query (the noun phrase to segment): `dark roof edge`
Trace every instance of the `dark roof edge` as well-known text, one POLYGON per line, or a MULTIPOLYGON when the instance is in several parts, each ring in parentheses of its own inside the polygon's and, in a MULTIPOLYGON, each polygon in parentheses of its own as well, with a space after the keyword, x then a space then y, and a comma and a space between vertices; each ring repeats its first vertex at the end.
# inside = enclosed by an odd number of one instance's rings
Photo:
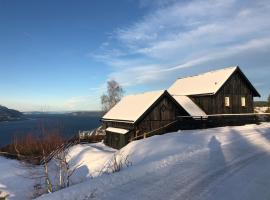
POLYGON ((220 90, 226 83, 234 73, 238 71, 242 76, 249 86, 253 92, 254 93, 254 97, 261 97, 261 95, 259 93, 252 84, 246 76, 242 71, 240 67, 237 65, 235 70, 233 72, 221 86, 215 93, 215 94, 219 92, 220 90))
POLYGON ((114 119, 101 118, 100 120, 105 122, 112 121, 110 122, 114 121, 112 122, 118 122, 131 123, 132 123, 133 125, 134 121, 128 120, 114 119))

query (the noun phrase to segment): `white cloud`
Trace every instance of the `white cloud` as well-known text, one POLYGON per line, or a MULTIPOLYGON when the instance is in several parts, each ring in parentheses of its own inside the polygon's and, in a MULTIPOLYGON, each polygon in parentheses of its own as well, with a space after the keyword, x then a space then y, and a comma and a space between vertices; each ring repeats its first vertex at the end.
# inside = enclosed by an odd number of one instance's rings
POLYGON ((234 55, 240 54, 244 52, 251 51, 257 51, 261 49, 268 48, 266 49, 270 48, 270 37, 266 37, 268 38, 263 38, 251 40, 243 44, 239 44, 222 49, 214 51, 211 53, 208 52, 207 55, 201 56, 197 58, 191 60, 183 64, 172 67, 165 69, 160 70, 160 72, 171 71, 173 71, 179 69, 190 67, 210 61, 228 57, 234 55))
POLYGON ((130 86, 144 83, 152 80, 156 80, 158 78, 154 76, 154 72, 161 69, 161 68, 158 67, 158 65, 140 65, 142 66, 138 66, 129 68, 125 68, 114 72, 109 75, 109 79, 114 79, 118 81, 122 86, 126 87, 130 86))
POLYGON ((200 1, 189 1, 185 4, 178 2, 167 7, 159 9, 145 16, 142 20, 137 22, 130 26, 125 28, 121 28, 116 31, 116 35, 117 39, 126 44, 132 44, 137 46, 142 45, 148 45, 144 42, 148 42, 150 43, 157 40, 162 40, 170 38, 175 36, 182 32, 184 32, 197 27, 199 25, 209 23, 210 20, 214 21, 223 17, 227 17, 230 13, 229 10, 233 9, 234 1, 232 0, 221 1, 219 0, 202 0, 200 1))
MULTIPOLYGON (((236 55, 249 53, 254 51, 258 52, 263 51, 266 49, 269 50, 270 46, 270 37, 265 37, 267 38, 254 39, 241 44, 237 44, 223 49, 217 49, 210 52, 210 51, 204 54, 193 58, 181 64, 173 66, 163 65, 165 66, 157 65, 144 65, 137 67, 129 68, 117 71, 111 74, 110 73, 110 77, 120 81, 124 86, 128 86, 141 84, 156 81, 161 81, 167 78, 172 73, 179 71, 177 70, 193 67, 204 64, 208 62, 217 60, 227 58, 231 56, 236 56, 236 55)), ((239 63, 233 63, 236 65, 239 63)))
POLYGON ((233 1, 216 1, 207 0, 203 1, 193 1, 184 5, 177 3, 167 8, 158 10, 154 13, 147 16, 141 21, 127 28, 119 29, 116 36, 118 40, 127 45, 126 47, 132 52, 139 53, 146 56, 155 58, 160 60, 183 59, 188 55, 199 52, 206 48, 209 49, 218 47, 222 48, 231 43, 238 42, 245 39, 250 39, 250 37, 268 35, 270 31, 270 27, 267 21, 270 17, 270 12, 264 6, 254 5, 250 8, 241 6, 233 1))
MULTIPOLYGON (((115 40, 111 43, 117 46, 103 45, 102 46, 99 60, 105 62, 112 67, 113 72, 108 75, 108 78, 114 78, 127 87, 142 84, 146 86, 150 83, 155 83, 160 84, 164 81, 174 78, 178 73, 189 70, 192 74, 192 69, 201 65, 208 66, 214 62, 216 67, 220 67, 233 64, 245 63, 247 68, 253 68, 249 64, 256 60, 256 67, 264 66, 268 66, 267 59, 259 60, 260 57, 270 52, 270 8, 269 0, 252 1, 228 0, 195 0, 191 1, 171 1, 165 4, 156 4, 153 10, 149 9, 149 13, 144 16, 138 21, 133 23, 126 27, 117 28, 113 33, 109 40, 115 40)), ((150 4, 147 0, 148 7, 150 4)))

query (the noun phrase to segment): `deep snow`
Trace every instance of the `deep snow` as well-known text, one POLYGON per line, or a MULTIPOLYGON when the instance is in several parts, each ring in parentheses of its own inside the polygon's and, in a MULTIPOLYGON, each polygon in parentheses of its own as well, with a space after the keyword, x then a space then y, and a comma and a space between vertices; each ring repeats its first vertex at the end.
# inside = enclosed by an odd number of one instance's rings
POLYGON ((9 195, 9 199, 30 199, 32 194, 31 193, 34 184, 34 180, 25 177, 29 176, 29 172, 27 168, 23 165, 18 162, 19 161, 4 158, 0 156, 0 191, 7 192, 9 195))
MULTIPOLYGON (((9 199, 19 200, 30 199, 34 196, 34 185, 39 184, 44 182, 44 179, 34 178, 43 175, 44 171, 43 167, 39 166, 28 166, 15 160, 7 159, 0 156, 0 190, 9 193, 10 195, 9 199)), ((116 150, 108 147, 103 144, 99 143, 100 144, 84 145, 76 145, 70 148, 68 154, 67 159, 70 164, 71 168, 78 166, 77 170, 74 173, 71 177, 71 184, 76 184, 84 181, 91 178, 99 175, 103 168, 110 159, 116 150)), ((54 185, 58 181, 58 177, 56 173, 56 166, 54 161, 50 161, 49 166, 50 178, 54 185)))
MULTIPOLYGON (((98 176, 99 172, 107 161, 112 157, 114 150, 108 148, 102 144, 90 145, 80 145, 74 146, 71 150, 71 162, 78 163, 84 161, 82 171, 78 171, 78 174, 74 176, 74 183, 79 183, 70 187, 54 193, 45 195, 38 199, 54 199, 58 200, 75 199, 115 199, 119 200, 124 199, 200 199, 204 200, 225 199, 243 199, 247 200, 252 199, 270 199, 270 192, 269 188, 270 182, 270 123, 265 123, 260 125, 250 125, 235 127, 225 127, 201 130, 182 131, 175 133, 171 133, 160 136, 154 136, 146 139, 133 142, 124 147, 120 152, 123 156, 128 155, 133 165, 117 173, 98 176), (92 176, 96 178, 88 178, 92 176)), ((20 185, 15 185, 11 188, 12 182, 16 182, 17 177, 15 175, 2 179, 3 172, 7 167, 12 166, 14 171, 19 170, 16 166, 17 162, 4 159, 0 159, 0 191, 7 187, 6 191, 13 192, 20 199, 23 190, 31 190, 30 183, 22 188, 16 188, 20 185)))

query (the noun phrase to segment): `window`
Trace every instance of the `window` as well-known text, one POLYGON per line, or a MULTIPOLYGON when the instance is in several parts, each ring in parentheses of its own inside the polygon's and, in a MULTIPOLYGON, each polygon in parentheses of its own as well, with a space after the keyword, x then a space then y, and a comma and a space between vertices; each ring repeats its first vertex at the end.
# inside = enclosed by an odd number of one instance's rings
POLYGON ((164 112, 165 112, 166 108, 167 107, 163 104, 161 107, 161 111, 164 112))
POLYGON ((241 106, 244 107, 246 106, 246 98, 245 97, 241 97, 241 106))
POLYGON ((229 97, 225 97, 225 106, 228 107, 230 106, 230 98, 229 97))

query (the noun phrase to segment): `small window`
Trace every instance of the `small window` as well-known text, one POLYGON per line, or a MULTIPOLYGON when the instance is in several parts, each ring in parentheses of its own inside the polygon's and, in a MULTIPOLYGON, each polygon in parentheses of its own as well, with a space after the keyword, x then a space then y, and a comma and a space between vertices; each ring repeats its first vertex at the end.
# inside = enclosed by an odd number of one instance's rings
POLYGON ((230 98, 229 97, 225 97, 225 106, 228 107, 230 106, 230 98))
POLYGON ((161 107, 161 111, 164 112, 165 112, 166 108, 167 107, 163 104, 161 107))
POLYGON ((241 97, 241 106, 244 107, 246 106, 246 98, 245 97, 241 97))

